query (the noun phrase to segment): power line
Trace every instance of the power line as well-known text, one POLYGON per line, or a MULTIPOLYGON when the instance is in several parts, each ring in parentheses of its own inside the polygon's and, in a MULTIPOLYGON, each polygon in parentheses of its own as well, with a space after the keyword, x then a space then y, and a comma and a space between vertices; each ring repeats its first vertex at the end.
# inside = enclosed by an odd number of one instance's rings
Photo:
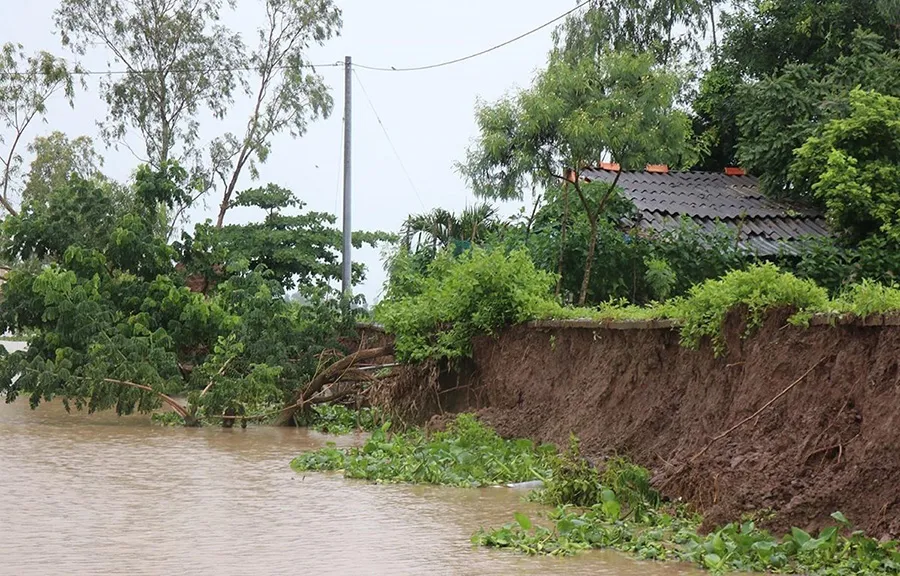
MULTIPOLYGON (((141 75, 155 75, 162 71, 161 69, 119 70, 82 70, 77 68, 69 72, 70 76, 99 76, 136 74, 141 75)), ((257 72, 259 67, 211 67, 209 68, 173 68, 169 72, 192 74, 206 74, 216 72, 257 72)), ((273 67, 277 69, 312 68, 344 67, 343 62, 332 62, 334 63, 290 65, 282 65, 273 67)), ((45 74, 41 71, 29 72, 8 72, 0 71, 0 77, 13 78, 32 77, 45 74)))
POLYGON ((365 88, 357 72, 353 69, 353 73, 362 91, 392 150, 401 168, 416 196, 423 210, 425 210, 425 206, 420 194, 404 164, 383 122, 365 88))
POLYGON ((472 54, 451 60, 428 65, 401 68, 393 67, 383 67, 354 64, 355 67, 373 71, 392 72, 411 72, 427 70, 443 67, 466 61, 489 53, 509 45, 535 33, 561 20, 585 6, 589 4, 592 0, 585 0, 570 10, 551 20, 516 37, 491 47, 472 54))
MULTIPOLYGON (((566 12, 532 29, 509 40, 472 54, 450 60, 427 65, 410 67, 391 67, 373 66, 354 63, 354 67, 373 71, 388 72, 410 72, 421 71, 444 67, 470 60, 500 49, 527 37, 563 19, 589 4, 593 0, 585 0, 566 12)), ((76 70, 69 73, 73 76, 94 76, 140 74, 158 74, 160 69, 122 70, 76 70)), ((194 74, 202 74, 214 72, 226 72, 257 71, 255 67, 214 67, 202 69, 176 69, 172 71, 194 74)), ((43 72, 0 72, 0 77, 15 78, 39 75, 43 72)), ((299 67, 311 68, 344 67, 344 62, 337 62, 318 64, 304 64, 299 67)), ((290 66, 278 66, 279 70, 290 66)))

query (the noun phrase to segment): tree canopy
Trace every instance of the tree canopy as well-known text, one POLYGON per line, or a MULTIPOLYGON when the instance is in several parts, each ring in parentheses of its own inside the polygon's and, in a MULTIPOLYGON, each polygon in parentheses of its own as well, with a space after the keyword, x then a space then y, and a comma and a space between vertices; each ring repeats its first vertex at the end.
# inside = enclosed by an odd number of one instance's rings
POLYGON ((587 216, 591 229, 579 301, 582 305, 586 300, 599 227, 599 217, 614 191, 616 182, 595 194, 596 186, 584 191, 579 177, 571 177, 570 173, 610 158, 624 169, 640 168, 649 163, 668 163, 675 167, 691 165, 694 155, 690 140, 691 130, 689 117, 675 106, 680 83, 678 77, 660 68, 651 55, 607 51, 599 59, 583 58, 574 64, 560 57, 552 57, 546 70, 539 75, 531 88, 491 105, 480 105, 475 113, 480 133, 462 168, 476 194, 489 198, 504 199, 522 198, 525 190, 570 181, 587 216))

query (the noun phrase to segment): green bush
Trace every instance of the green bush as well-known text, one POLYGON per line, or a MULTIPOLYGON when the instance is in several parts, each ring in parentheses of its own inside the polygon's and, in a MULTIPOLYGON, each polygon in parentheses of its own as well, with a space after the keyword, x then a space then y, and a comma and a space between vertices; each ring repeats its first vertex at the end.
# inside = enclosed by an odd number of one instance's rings
POLYGON ((888 286, 865 279, 862 283, 852 286, 838 297, 835 302, 836 307, 840 312, 850 313, 863 318, 873 315, 895 312, 900 310, 900 289, 895 285, 888 286))
POLYGON ((380 427, 384 420, 383 415, 377 408, 362 407, 357 411, 340 404, 322 404, 314 405, 307 420, 298 423, 320 432, 337 435, 348 434, 355 430, 372 431, 380 427))
POLYGON ((445 251, 430 263, 425 274, 414 281, 403 281, 403 293, 392 293, 376 307, 375 317, 395 339, 397 357, 404 361, 420 361, 431 358, 459 358, 470 354, 473 336, 493 333, 504 326, 550 315, 559 307, 552 299, 553 275, 536 269, 525 250, 506 251, 499 249, 486 250, 476 247, 456 257, 445 251))
POLYGON ((804 323, 813 312, 826 310, 830 307, 827 291, 809 280, 800 279, 789 273, 781 272, 774 264, 754 265, 745 270, 732 271, 719 280, 710 280, 693 288, 688 297, 678 303, 676 314, 683 323, 681 330, 682 343, 696 349, 704 338, 710 339, 717 354, 724 350, 722 326, 728 312, 739 306, 745 307, 748 315, 748 331, 760 325, 765 311, 781 307, 793 308, 795 312, 790 321, 794 323, 804 323))

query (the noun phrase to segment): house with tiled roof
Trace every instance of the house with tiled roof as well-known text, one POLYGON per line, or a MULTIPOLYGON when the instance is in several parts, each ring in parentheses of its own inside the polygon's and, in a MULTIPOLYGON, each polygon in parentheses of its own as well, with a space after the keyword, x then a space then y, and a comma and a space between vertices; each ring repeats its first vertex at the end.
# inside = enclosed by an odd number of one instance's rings
MULTIPOLYGON (((793 206, 770 199, 760 192, 758 179, 738 169, 727 169, 725 173, 669 171, 666 166, 649 166, 645 171, 623 171, 618 176, 617 186, 636 206, 638 213, 637 225, 647 230, 662 231, 677 228, 682 218, 688 218, 704 230, 711 231, 720 223, 735 233, 744 248, 761 256, 768 256, 792 252, 791 243, 806 237, 830 236, 824 217, 814 210, 793 206)), ((601 181, 612 183, 618 175, 618 165, 603 163, 599 167, 584 169, 580 176, 586 181, 601 181)))

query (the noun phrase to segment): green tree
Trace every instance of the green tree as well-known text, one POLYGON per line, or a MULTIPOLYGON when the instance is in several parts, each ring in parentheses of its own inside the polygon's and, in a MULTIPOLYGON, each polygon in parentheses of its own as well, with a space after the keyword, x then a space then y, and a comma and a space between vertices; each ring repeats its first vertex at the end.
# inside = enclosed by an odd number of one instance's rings
POLYGON ((308 123, 320 117, 328 117, 334 104, 322 77, 310 65, 306 53, 313 44, 320 45, 339 33, 342 24, 340 11, 332 0, 265 0, 266 16, 265 25, 258 30, 258 44, 245 58, 257 77, 245 85, 245 93, 253 99, 253 108, 242 136, 229 133, 216 140, 211 148, 213 166, 223 185, 223 196, 216 222, 218 229, 223 226, 226 213, 230 207, 243 170, 248 167, 253 178, 257 176, 256 162, 265 162, 271 150, 271 138, 285 130, 295 139, 306 133, 308 123))
POLYGON ((491 233, 497 230, 500 224, 496 209, 487 203, 481 203, 464 209, 458 216, 447 210, 438 208, 427 213, 410 215, 403 224, 401 234, 405 248, 410 250, 428 247, 433 254, 455 242, 470 245, 481 242, 491 233))
POLYGON ((713 47, 717 51, 716 8, 722 0, 593 0, 583 12, 569 17, 555 32, 556 50, 573 62, 585 57, 599 58, 611 50, 653 54, 658 64, 667 65, 678 63, 685 54, 698 57, 702 50, 700 42, 711 31, 713 47))
POLYGON ((591 230, 578 302, 585 303, 600 226, 600 218, 618 183, 586 185, 570 171, 594 164, 605 157, 628 169, 642 167, 649 162, 665 162, 679 167, 692 164, 693 151, 689 142, 690 120, 674 105, 680 84, 677 77, 658 68, 651 55, 608 52, 598 59, 583 59, 573 64, 555 56, 545 71, 540 74, 531 88, 491 105, 480 105, 476 112, 480 135, 462 168, 476 194, 490 198, 521 199, 525 190, 533 186, 544 187, 569 180, 587 217, 591 230))
MULTIPOLYGON (((298 287, 324 286, 341 278, 340 253, 343 233, 334 226, 336 219, 330 214, 303 210, 304 204, 289 190, 271 184, 265 187, 249 189, 239 193, 233 202, 235 206, 260 209, 266 213, 261 221, 218 228, 208 221, 197 225, 192 236, 185 232, 176 247, 180 255, 179 259, 188 274, 198 274, 204 278, 203 286, 205 291, 230 276, 232 271, 255 270, 261 266, 286 290, 298 287)), ((356 232, 352 241, 357 249, 364 243, 373 245, 380 241, 393 239, 390 235, 356 232)), ((359 264, 353 264, 353 283, 361 281, 364 277, 364 268, 359 264)))
POLYGON ((794 151, 832 119, 845 117, 850 111, 850 92, 856 87, 877 91, 886 95, 900 96, 900 50, 885 51, 884 39, 859 31, 854 37, 849 53, 840 57, 833 63, 819 69, 810 64, 789 65, 781 73, 761 79, 746 89, 740 103, 742 108, 737 118, 741 133, 738 148, 738 155, 745 167, 758 174, 764 191, 772 196, 815 203, 820 199, 810 193, 810 187, 794 187, 788 175, 794 160, 794 151))
MULTIPOLYGON (((275 248, 265 251, 253 237, 240 244, 241 234, 218 244, 222 275, 208 292, 191 290, 190 277, 178 269, 179 251, 167 243, 167 212, 191 195, 189 175, 174 163, 158 169, 142 167, 124 191, 72 174, 63 185, 52 188, 37 210, 26 202, 20 214, 5 219, 3 255, 15 263, 0 291, 0 330, 31 334, 27 349, 7 355, 0 351, 0 390, 8 402, 27 394, 33 406, 60 396, 66 405, 88 410, 149 411, 166 402, 188 423, 220 418, 229 425, 237 418, 279 414, 281 405, 294 406, 295 397, 312 387, 308 401, 326 385, 348 374, 360 378, 351 360, 325 378, 315 376, 329 365, 345 337, 352 319, 342 313, 339 294, 327 284, 338 274, 311 243, 326 243, 333 253, 340 234, 316 219, 296 230, 283 230, 278 209, 294 197, 277 187, 247 191, 247 201, 268 209, 269 216, 258 229, 268 225, 275 248), (287 300, 283 287, 300 279, 303 304, 287 300), (174 400, 174 394, 187 394, 187 404, 174 400), (250 262, 243 254, 253 254, 257 261, 250 262)), ((227 231, 207 225, 205 229, 218 233, 227 231)))
POLYGON ((893 0, 750 0, 738 4, 739 9, 725 20, 727 37, 723 45, 723 57, 737 65, 741 73, 755 79, 778 73, 789 65, 805 64, 821 70, 848 54, 860 29, 885 38, 887 49, 897 48, 900 41, 896 20, 888 18, 893 0))
POLYGON ((171 159, 186 165, 197 165, 200 160, 197 119, 202 107, 207 107, 216 117, 222 117, 229 108, 238 78, 235 71, 242 63, 242 43, 239 36, 218 23, 222 6, 222 0, 199 1, 187 0, 62 0, 55 13, 56 25, 64 44, 80 55, 97 44, 112 53, 114 65, 124 68, 125 74, 105 77, 101 81, 100 92, 109 109, 101 132, 106 142, 122 144, 129 127, 137 129, 143 137, 147 163, 160 168, 171 159))
POLYGON ((886 93, 893 93, 885 87, 896 74, 894 61, 900 44, 900 4, 895 0, 747 0, 734 3, 736 9, 723 15, 725 35, 719 55, 701 81, 693 102, 695 130, 708 152, 698 167, 719 172, 724 166, 740 164, 761 176, 764 191, 777 196, 791 197, 787 176, 793 150, 804 142, 815 123, 834 117, 828 109, 836 99, 846 109, 847 93, 857 84, 886 93), (832 90, 839 83, 841 91, 832 90))
POLYGON ((28 147, 28 151, 33 155, 22 194, 23 202, 39 206, 51 195, 52 190, 64 186, 74 175, 86 180, 97 178, 103 179, 100 170, 104 159, 96 152, 92 139, 84 135, 70 140, 64 133, 56 131, 47 136, 36 137, 28 147))
POLYGON ((835 119, 825 124, 820 133, 810 138, 798 150, 791 171, 792 185, 820 199, 826 207, 826 214, 831 225, 852 243, 860 242, 874 235, 883 235, 891 241, 900 244, 900 109, 900 98, 857 89, 850 93, 850 112, 847 117, 835 119))
POLYGON ((17 214, 10 195, 10 185, 19 173, 23 159, 19 151, 23 136, 29 127, 36 121, 44 118, 47 111, 47 101, 56 93, 61 91, 69 104, 73 104, 74 86, 69 66, 62 60, 46 52, 41 52, 31 56, 26 56, 21 45, 8 43, 0 46, 0 143, 8 147, 0 157, 0 203, 9 214, 17 214))

